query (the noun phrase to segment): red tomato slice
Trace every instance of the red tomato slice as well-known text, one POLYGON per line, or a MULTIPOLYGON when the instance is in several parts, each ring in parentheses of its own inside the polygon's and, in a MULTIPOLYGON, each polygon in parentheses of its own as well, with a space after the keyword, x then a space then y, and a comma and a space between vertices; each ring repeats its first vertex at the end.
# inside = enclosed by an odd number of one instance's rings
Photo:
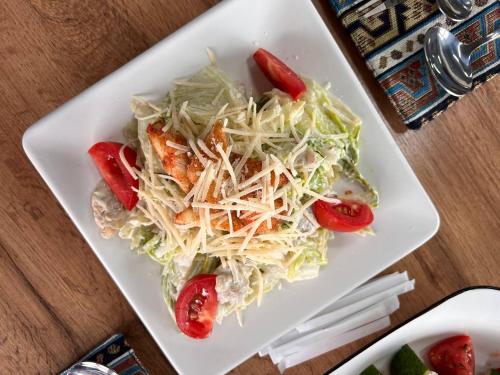
POLYGON ((202 339, 209 336, 213 327, 213 321, 217 312, 217 293, 215 288, 216 284, 216 275, 210 274, 200 274, 189 280, 184 286, 177 299, 175 306, 175 315, 178 328, 186 335, 197 339, 202 339))
POLYGON ((252 56, 264 74, 271 82, 274 86, 287 93, 296 101, 306 90, 306 86, 299 76, 284 63, 265 49, 259 48, 252 56))
POLYGON ((342 200, 341 203, 335 204, 329 203, 322 201, 316 201, 313 205, 312 210, 319 224, 323 227, 332 231, 347 232, 351 232, 359 230, 369 225, 373 220, 373 214, 371 208, 366 204, 357 201, 347 200, 342 200))
POLYGON ((438 343, 431 348, 428 354, 429 360, 436 371, 441 375, 473 375, 475 362, 471 337, 465 335, 461 335, 448 338, 438 343))
MULTIPOLYGON (((138 200, 137 193, 131 188, 133 187, 137 189, 139 185, 139 181, 134 179, 123 164, 119 156, 119 152, 123 144, 115 142, 100 142, 93 145, 88 152, 93 159, 97 166, 101 175, 118 200, 122 203, 127 210, 131 210, 136 204, 138 200)), ((124 154, 125 158, 131 166, 137 168, 136 161, 137 155, 135 151, 128 147, 124 147, 124 154)))

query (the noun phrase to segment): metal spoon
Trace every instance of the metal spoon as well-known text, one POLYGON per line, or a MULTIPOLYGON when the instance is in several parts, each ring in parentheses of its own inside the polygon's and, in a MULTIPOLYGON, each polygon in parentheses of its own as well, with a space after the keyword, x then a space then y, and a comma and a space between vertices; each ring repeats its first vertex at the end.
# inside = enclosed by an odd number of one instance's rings
POLYGON ((119 375, 115 371, 103 365, 93 362, 88 361, 84 361, 76 364, 68 370, 68 375, 119 375))
POLYGON ((454 21, 458 21, 465 20, 470 14, 472 10, 472 0, 437 0, 437 5, 441 12, 449 18, 454 21))
POLYGON ((470 62, 471 55, 473 51, 485 44, 500 37, 500 31, 497 29, 483 38, 469 44, 462 43, 451 33, 447 30, 438 26, 434 26, 428 30, 425 36, 424 46, 425 56, 432 73, 441 86, 449 93, 456 96, 461 96, 472 90, 473 77, 470 62))

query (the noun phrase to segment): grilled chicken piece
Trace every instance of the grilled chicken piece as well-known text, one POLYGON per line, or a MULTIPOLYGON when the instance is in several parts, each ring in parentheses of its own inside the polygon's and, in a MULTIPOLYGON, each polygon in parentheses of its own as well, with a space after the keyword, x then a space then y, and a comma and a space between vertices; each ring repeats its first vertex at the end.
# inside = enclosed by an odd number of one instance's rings
MULTIPOLYGON (((223 124, 219 119, 213 126, 210 132, 206 137, 204 141, 210 151, 215 155, 219 155, 216 145, 221 144, 223 150, 226 151, 228 146, 228 143, 225 135, 223 131, 223 124)), ((191 184, 195 184, 204 168, 202 164, 198 158, 194 156, 187 167, 187 177, 191 184)), ((207 202, 211 203, 215 203, 219 200, 217 197, 213 197, 213 192, 215 188, 215 182, 210 185, 207 196, 207 202)), ((208 158, 208 155, 203 155, 208 158)))
MULTIPOLYGON (((210 132, 206 137, 204 141, 210 151, 215 155, 219 155, 216 145, 220 143, 224 151, 226 151, 228 146, 228 142, 226 137, 223 131, 223 124, 219 119, 213 126, 210 132)), ((187 168, 187 175, 191 183, 195 184, 204 168, 202 164, 196 156, 194 156, 189 164, 187 168)), ((206 154, 205 157, 209 158, 206 154)))
POLYGON ((219 142, 221 145, 223 150, 226 151, 228 147, 228 142, 225 134, 223 130, 223 124, 221 120, 217 120, 213 126, 210 132, 206 137, 204 141, 208 148, 216 155, 220 154, 217 150, 216 146, 219 142))
POLYGON ((165 172, 177 180, 180 188, 185 192, 189 192, 192 186, 192 184, 187 175, 186 170, 189 162, 188 155, 173 147, 168 146, 165 142, 169 141, 186 146, 187 142, 183 136, 171 130, 163 134, 162 128, 165 123, 161 120, 158 121, 148 126, 147 131, 149 139, 164 168, 165 172))
MULTIPOLYGON (((229 221, 227 216, 228 215, 224 216, 224 219, 221 223, 222 218, 217 219, 212 221, 212 225, 216 225, 215 226, 216 229, 223 230, 229 232, 230 230, 230 226, 229 221)), ((233 232, 235 232, 241 229, 244 225, 241 220, 237 217, 235 212, 231 212, 231 216, 233 228, 233 232)))
MULTIPOLYGON (((175 215, 174 223, 179 225, 192 224, 199 227, 199 217, 194 211, 191 207, 190 207, 175 215)), ((229 221, 226 215, 224 217, 213 219, 211 223, 213 228, 229 232, 230 228, 229 221)), ((244 226, 241 221, 233 211, 232 215, 233 231, 236 231, 240 229, 244 226)))
MULTIPOLYGON (((263 170, 263 162, 259 160, 250 158, 248 159, 243 167, 241 172, 244 177, 244 179, 248 179, 259 172, 263 170)), ((288 180, 284 174, 280 174, 279 179, 278 186, 280 187, 286 184, 288 180)), ((274 171, 271 175, 271 183, 274 187, 275 179, 275 175, 274 171)))
POLYGON ((174 223, 180 225, 184 225, 192 223, 199 225, 199 216, 195 214, 192 208, 190 207, 189 207, 179 213, 176 214, 174 219, 174 223))
MULTIPOLYGON (((267 228, 267 220, 261 223, 258 227, 255 233, 258 234, 262 234, 270 232, 276 231, 278 227, 282 222, 282 220, 272 217, 271 220, 271 228, 267 228)), ((241 218, 242 217, 238 218, 240 219, 244 226, 250 224, 255 221, 255 215, 252 215, 241 218)), ((283 204, 283 203, 282 199, 279 199, 275 200, 275 206, 276 208, 280 208, 283 204)), ((241 214, 245 213, 243 210, 241 214)), ((251 193, 255 196, 255 193, 251 193)))
POLYGON ((191 161, 187 167, 187 176, 191 184, 195 184, 204 168, 202 164, 196 156, 192 157, 191 161))

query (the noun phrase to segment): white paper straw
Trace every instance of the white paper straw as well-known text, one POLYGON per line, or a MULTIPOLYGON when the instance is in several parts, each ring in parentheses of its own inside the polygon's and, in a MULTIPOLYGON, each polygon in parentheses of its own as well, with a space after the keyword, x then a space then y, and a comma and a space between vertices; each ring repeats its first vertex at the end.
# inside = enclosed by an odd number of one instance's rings
POLYGON ((258 354, 261 356, 267 355, 272 349, 296 339, 309 332, 330 326, 337 322, 366 308, 390 297, 393 292, 397 295, 410 291, 414 289, 414 281, 408 283, 408 276, 407 272, 400 273, 396 273, 385 275, 370 281, 355 289, 347 295, 335 302, 311 319, 301 324, 269 345, 261 349, 258 354))
POLYGON ((278 365, 278 369, 282 372, 286 369, 316 357, 322 354, 361 338, 369 335, 390 325, 390 317, 384 317, 373 322, 345 333, 344 334, 331 337, 326 337, 309 346, 305 349, 284 358, 278 365))
POLYGON ((309 333, 301 336, 282 345, 272 348, 269 354, 271 359, 275 364, 279 362, 285 357, 300 351, 305 350, 316 342, 326 337, 330 337, 343 334, 349 331, 360 327, 391 314, 399 308, 399 299, 395 296, 391 296, 385 300, 374 305, 348 317, 327 328, 309 333))
POLYGON ((318 316, 328 312, 334 311, 362 300, 368 297, 401 284, 409 280, 407 272, 400 273, 396 272, 394 273, 377 278, 370 281, 353 290, 349 293, 323 310, 318 316))
MULTIPOLYGON (((303 333, 321 328, 359 311, 362 309, 377 303, 392 296, 398 296, 414 289, 415 281, 411 280, 398 285, 396 285, 387 289, 371 295, 364 292, 359 294, 364 298, 353 303, 345 305, 337 310, 322 314, 303 323, 296 327, 297 332, 303 333)), ((345 298, 353 301, 352 295, 350 295, 345 298)))

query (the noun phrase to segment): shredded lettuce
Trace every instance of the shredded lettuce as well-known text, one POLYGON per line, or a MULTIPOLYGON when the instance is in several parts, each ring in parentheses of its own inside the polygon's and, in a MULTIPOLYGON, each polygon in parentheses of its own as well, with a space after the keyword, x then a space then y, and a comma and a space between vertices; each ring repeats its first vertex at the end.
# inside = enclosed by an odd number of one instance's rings
POLYGON ((186 107, 186 112, 197 126, 194 130, 194 135, 199 136, 206 128, 207 124, 212 123, 214 117, 224 105, 231 107, 246 107, 247 103, 244 93, 243 88, 235 84, 220 68, 215 65, 210 65, 205 67, 187 80, 176 80, 179 82, 169 94, 170 101, 174 103, 177 111, 180 111, 182 104, 186 102, 190 105, 186 107), (188 82, 183 85, 182 82, 188 82))
POLYGON ((354 184, 363 191, 355 196, 374 207, 378 206, 378 194, 358 170, 361 120, 325 88, 311 79, 303 78, 308 90, 297 102, 276 88, 267 93, 255 103, 252 98, 247 99, 243 87, 233 81, 216 65, 208 65, 191 77, 174 81, 172 89, 161 102, 154 104, 135 96, 130 105, 136 117, 124 130, 128 141, 138 140, 138 154, 141 167, 139 191, 142 211, 135 209, 119 232, 121 238, 129 239, 131 248, 163 265, 161 289, 170 312, 174 316, 175 302, 186 281, 200 273, 217 273, 218 311, 217 320, 221 321, 225 316, 242 310, 284 281, 292 282, 316 277, 321 267, 327 264, 327 241, 331 233, 316 226, 314 220, 293 221, 294 216, 312 196, 334 194, 342 195, 345 190, 337 191, 335 186, 341 181, 354 184), (192 203, 183 201, 185 193, 167 176, 150 142, 147 132, 148 125, 160 119, 166 128, 172 127, 187 139, 203 138, 217 119, 224 120, 228 137, 234 154, 245 155, 254 136, 251 152, 247 156, 269 162, 277 158, 293 176, 302 189, 295 189, 296 184, 289 184, 286 194, 290 202, 292 220, 283 222, 278 230, 298 229, 298 237, 279 245, 279 249, 271 255, 256 253, 247 259, 243 253, 224 258, 225 269, 218 257, 205 254, 198 239, 197 245, 190 248, 199 229, 180 228, 175 236, 158 222, 173 217, 192 203), (154 217, 157 211, 148 211, 159 204, 161 215, 154 217))
POLYGON ((304 245, 305 249, 293 255, 292 260, 288 268, 287 277, 287 281, 291 282, 295 281, 308 279, 317 277, 320 267, 327 264, 327 258, 326 254, 328 237, 330 237, 330 233, 325 229, 319 228, 314 235, 308 237, 304 245))
POLYGON ((328 165, 328 163, 322 163, 316 170, 312 176, 311 181, 310 179, 309 185, 310 189, 317 192, 322 192, 333 185, 335 178, 335 174, 334 170, 332 166, 328 165))

